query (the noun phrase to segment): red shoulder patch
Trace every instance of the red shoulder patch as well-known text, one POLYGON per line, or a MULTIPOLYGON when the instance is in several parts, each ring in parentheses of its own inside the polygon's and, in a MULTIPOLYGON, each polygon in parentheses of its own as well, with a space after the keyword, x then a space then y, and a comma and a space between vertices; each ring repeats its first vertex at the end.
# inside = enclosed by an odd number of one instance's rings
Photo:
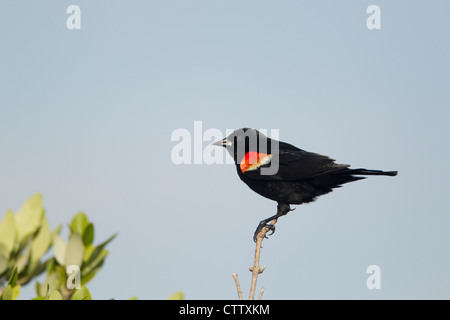
POLYGON ((247 153, 246 154, 240 164, 240 169, 242 173, 245 173, 246 171, 250 171, 258 169, 261 166, 270 162, 272 155, 270 154, 259 153, 257 152, 251 151, 247 153))

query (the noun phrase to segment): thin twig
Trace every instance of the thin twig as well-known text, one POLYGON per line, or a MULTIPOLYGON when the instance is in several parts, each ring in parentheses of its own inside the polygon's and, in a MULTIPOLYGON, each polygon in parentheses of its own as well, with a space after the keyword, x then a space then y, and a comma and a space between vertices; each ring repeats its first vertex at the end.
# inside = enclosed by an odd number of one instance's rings
POLYGON ((235 281, 236 287, 238 292, 238 296, 239 300, 243 300, 242 291, 239 283, 238 276, 236 273, 233 273, 232 276, 235 281))
POLYGON ((261 289, 258 300, 261 300, 262 298, 262 297, 264 290, 264 285, 261 289))
MULTIPOLYGON (((257 280, 259 274, 263 272, 266 267, 265 265, 263 268, 259 268, 260 252, 261 246, 266 234, 270 229, 266 227, 265 227, 257 234, 256 239, 256 245, 254 263, 253 267, 249 268, 249 269, 252 273, 251 287, 250 290, 249 298, 250 300, 254 300, 255 293, 257 280)), ((273 226, 277 221, 277 219, 273 219, 270 224, 273 226)), ((262 294, 259 295, 262 296, 262 294)))

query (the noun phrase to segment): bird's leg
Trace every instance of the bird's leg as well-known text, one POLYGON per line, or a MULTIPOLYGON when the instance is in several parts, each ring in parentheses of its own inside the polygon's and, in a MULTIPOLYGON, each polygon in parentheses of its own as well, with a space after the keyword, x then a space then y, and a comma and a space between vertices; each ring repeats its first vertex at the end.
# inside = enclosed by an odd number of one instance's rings
POLYGON ((290 208, 289 204, 278 203, 276 215, 270 217, 261 221, 255 231, 253 239, 256 243, 256 238, 258 233, 265 227, 269 229, 271 232, 270 236, 271 235, 273 234, 275 230, 275 226, 271 224, 269 224, 269 222, 282 216, 287 214, 289 212, 295 210, 290 208))

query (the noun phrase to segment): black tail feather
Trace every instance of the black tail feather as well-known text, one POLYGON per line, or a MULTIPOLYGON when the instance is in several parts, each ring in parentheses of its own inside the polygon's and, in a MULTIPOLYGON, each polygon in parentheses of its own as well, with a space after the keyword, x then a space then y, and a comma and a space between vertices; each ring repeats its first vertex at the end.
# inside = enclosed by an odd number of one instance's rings
POLYGON ((371 170, 360 168, 358 169, 348 169, 348 173, 352 174, 353 175, 379 175, 392 176, 396 176, 398 172, 399 171, 389 171, 375 170, 371 170))

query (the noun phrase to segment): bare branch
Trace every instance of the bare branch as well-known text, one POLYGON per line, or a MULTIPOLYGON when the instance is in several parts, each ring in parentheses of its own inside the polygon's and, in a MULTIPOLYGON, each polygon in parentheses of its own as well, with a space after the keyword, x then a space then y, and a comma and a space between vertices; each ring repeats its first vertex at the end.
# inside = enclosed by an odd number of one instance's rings
POLYGON ((238 276, 236 273, 233 273, 232 276, 235 281, 236 287, 238 292, 238 296, 239 300, 243 300, 242 291, 239 283, 238 276))
MULTIPOLYGON (((264 271, 266 267, 261 268, 259 267, 260 253, 262 242, 264 239, 266 235, 270 230, 269 228, 265 227, 257 234, 256 239, 256 245, 254 263, 253 267, 249 268, 249 269, 252 273, 251 287, 250 290, 249 298, 250 300, 254 300, 256 286, 258 275, 264 271)), ((277 221, 277 219, 273 219, 270 224, 273 226, 277 221)), ((260 297, 263 296, 261 292, 260 297)))
POLYGON ((262 297, 264 290, 264 285, 261 289, 260 294, 258 300, 261 300, 262 298, 262 297))

